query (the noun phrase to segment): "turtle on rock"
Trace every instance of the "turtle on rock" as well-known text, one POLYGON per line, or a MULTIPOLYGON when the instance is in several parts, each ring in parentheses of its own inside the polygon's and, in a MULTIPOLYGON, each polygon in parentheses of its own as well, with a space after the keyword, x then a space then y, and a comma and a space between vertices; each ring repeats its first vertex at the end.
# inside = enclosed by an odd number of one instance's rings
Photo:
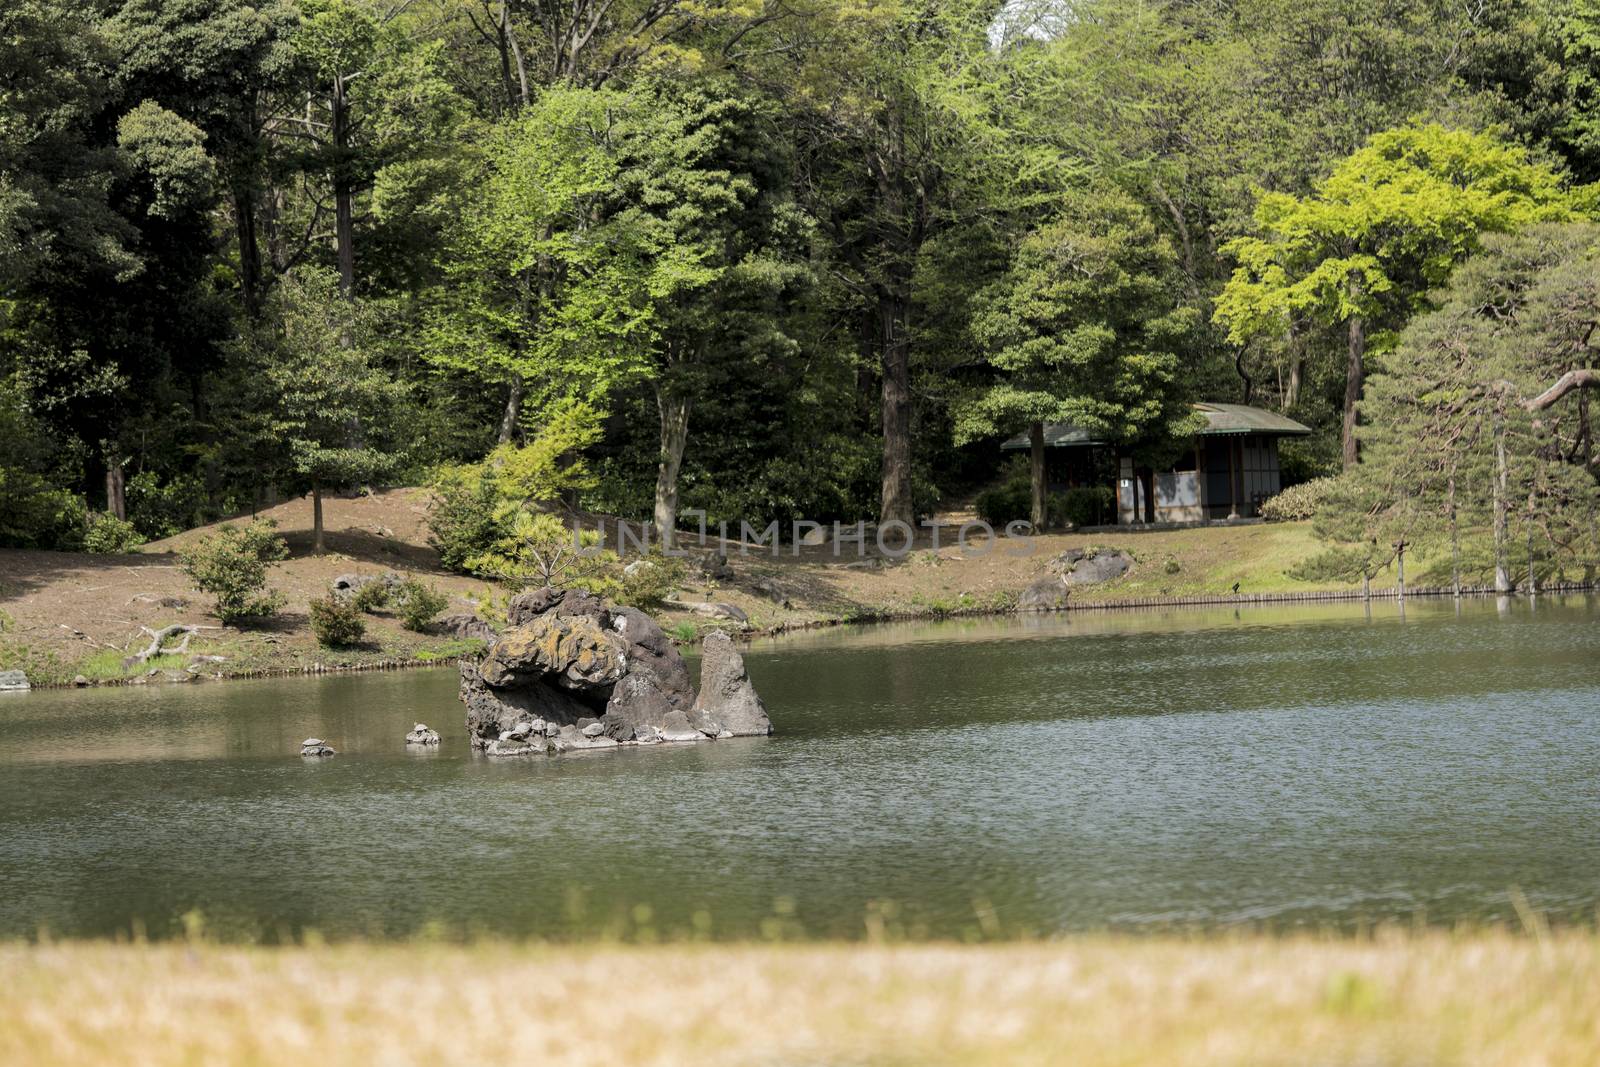
POLYGON ((414 726, 413 730, 406 735, 405 742, 408 746, 437 746, 440 742, 440 736, 437 731, 430 729, 426 724, 418 722, 414 726))
POLYGON ((300 755, 304 757, 326 757, 335 755, 336 751, 328 745, 323 739, 313 737, 305 740, 301 743, 300 755))

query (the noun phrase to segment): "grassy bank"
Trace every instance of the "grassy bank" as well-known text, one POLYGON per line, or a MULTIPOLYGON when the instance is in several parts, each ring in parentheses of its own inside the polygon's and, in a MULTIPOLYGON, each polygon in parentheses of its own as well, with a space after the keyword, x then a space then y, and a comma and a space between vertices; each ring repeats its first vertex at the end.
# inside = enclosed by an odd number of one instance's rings
POLYGON ((0 1062, 33 1065, 147 1064, 546 1064, 1085 1065, 1219 1067, 1245 1064, 1590 1066, 1600 1060, 1600 939, 1588 932, 1531 939, 1495 932, 1460 935, 1433 932, 1356 941, 1244 937, 1206 940, 1089 938, 1011 946, 670 946, 666 947, 354 946, 279 949, 83 944, 0 947, 0 1062))
MULTIPOLYGON (((308 502, 289 501, 267 511, 290 545, 291 557, 271 570, 270 583, 288 599, 283 613, 257 626, 219 627, 206 597, 190 587, 173 552, 208 532, 200 529, 122 556, 0 550, 0 669, 21 667, 36 684, 61 684, 80 674, 91 682, 180 680, 192 659, 167 659, 130 670, 121 665, 128 652, 149 642, 142 630, 177 622, 201 625, 188 652, 208 657, 199 670, 211 677, 445 661, 478 647, 444 632, 412 634, 389 612, 366 617, 367 638, 355 649, 320 649, 309 630, 308 607, 338 574, 395 572, 419 578, 450 597, 447 613, 470 614, 486 602, 503 603, 506 592, 477 579, 444 571, 427 542, 428 493, 418 489, 397 489, 325 503, 330 552, 312 554, 308 502)), ((1352 590, 1351 584, 1300 581, 1288 573, 1320 548, 1306 522, 1156 531, 1122 530, 971 542, 965 552, 957 543, 957 525, 944 526, 937 546, 926 529, 907 555, 818 547, 772 554, 769 546, 729 544, 729 566, 712 577, 695 566, 679 593, 683 600, 732 604, 747 616, 752 633, 888 618, 922 618, 1010 611, 1022 589, 1051 572, 1051 560, 1069 549, 1117 548, 1133 560, 1129 573, 1103 584, 1073 588, 1072 605, 1110 604, 1167 598, 1289 595, 1352 590)), ((733 624, 669 605, 657 615, 674 637, 690 643, 706 630, 733 624)), ((1393 585, 1393 576, 1381 575, 1374 587, 1393 585)))

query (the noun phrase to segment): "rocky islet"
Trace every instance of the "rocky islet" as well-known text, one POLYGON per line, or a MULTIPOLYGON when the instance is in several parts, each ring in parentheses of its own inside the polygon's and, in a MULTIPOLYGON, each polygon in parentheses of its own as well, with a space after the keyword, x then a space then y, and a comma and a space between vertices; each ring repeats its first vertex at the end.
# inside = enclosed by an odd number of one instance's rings
POLYGON ((611 605, 584 591, 545 588, 520 593, 508 606, 508 626, 477 661, 462 664, 460 692, 472 748, 494 757, 526 756, 669 742, 684 742, 771 734, 771 721, 729 636, 715 631, 704 640, 701 687, 697 693, 681 655, 653 619, 633 607, 611 605))

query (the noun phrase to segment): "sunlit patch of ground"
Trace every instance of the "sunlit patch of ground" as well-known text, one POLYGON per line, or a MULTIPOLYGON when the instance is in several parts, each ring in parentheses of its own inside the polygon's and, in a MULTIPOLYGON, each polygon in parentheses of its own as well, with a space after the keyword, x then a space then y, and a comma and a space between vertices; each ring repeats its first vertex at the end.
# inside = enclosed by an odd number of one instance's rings
POLYGON ((1493 932, 1458 935, 1433 932, 1355 940, 1288 939, 1259 936, 1200 940, 1091 938, 1023 945, 953 946, 350 946, 286 949, 90 944, 0 946, 0 1063, 20 1065, 166 1064, 323 1065, 419 1064, 698 1065, 1183 1065, 1594 1065, 1600 1057, 1600 936, 1572 932, 1534 939, 1493 932))

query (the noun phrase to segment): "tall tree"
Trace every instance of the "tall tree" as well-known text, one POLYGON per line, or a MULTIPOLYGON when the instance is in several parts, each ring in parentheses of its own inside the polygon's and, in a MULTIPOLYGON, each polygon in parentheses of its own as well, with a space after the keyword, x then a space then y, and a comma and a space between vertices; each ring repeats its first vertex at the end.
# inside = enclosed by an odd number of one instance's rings
POLYGON ((394 466, 399 449, 383 447, 394 440, 403 409, 405 384, 396 382, 376 361, 370 348, 374 330, 366 307, 341 293, 337 274, 304 266, 287 274, 269 302, 269 323, 248 339, 245 360, 250 388, 245 414, 263 454, 275 456, 292 484, 309 490, 313 500, 313 551, 324 553, 323 494, 326 489, 377 478, 394 466))
POLYGON ((1067 421, 1117 441, 1135 443, 1161 440, 1182 432, 1192 421, 1179 354, 1181 343, 1192 331, 1195 310, 1179 306, 1173 277, 1177 258, 1143 206, 1112 185, 1084 188, 1057 217, 1024 238, 1006 275, 979 297, 972 325, 993 376, 957 413, 956 428, 958 442, 1027 429, 1032 443, 1032 522, 1037 530, 1047 527, 1043 424, 1067 421))
POLYGON ((1302 198, 1280 193, 1263 193, 1255 217, 1261 235, 1238 238, 1225 249, 1240 263, 1217 303, 1215 315, 1236 345, 1260 335, 1283 336, 1298 319, 1309 318, 1341 329, 1346 337, 1342 448, 1346 470, 1358 463, 1357 414, 1369 345, 1385 340, 1412 312, 1426 306, 1429 291, 1443 284, 1456 264, 1477 249, 1482 234, 1513 231, 1534 222, 1570 217, 1574 204, 1551 167, 1530 161, 1525 151, 1482 134, 1429 125, 1382 132, 1338 165, 1312 196, 1302 198))

